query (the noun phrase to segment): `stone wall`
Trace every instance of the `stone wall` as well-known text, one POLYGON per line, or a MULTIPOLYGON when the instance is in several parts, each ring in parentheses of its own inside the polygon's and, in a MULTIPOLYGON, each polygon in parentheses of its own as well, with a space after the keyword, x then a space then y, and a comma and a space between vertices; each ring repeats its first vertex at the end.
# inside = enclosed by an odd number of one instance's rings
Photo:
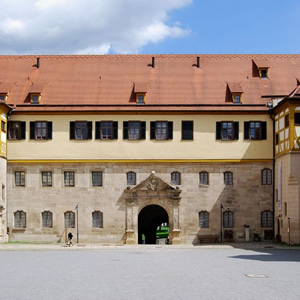
MULTIPOLYGON (((224 207, 223 211, 230 209, 234 214, 233 238, 237 241, 245 240, 245 225, 250 225, 250 239, 256 233, 263 237, 265 229, 273 228, 261 228, 261 212, 265 210, 272 210, 272 185, 261 185, 261 169, 266 168, 272 169, 272 163, 266 162, 254 162, 252 163, 176 163, 152 164, 154 163, 120 164, 93 164, 87 163, 49 164, 8 164, 8 222, 11 240, 25 240, 64 241, 65 237, 64 220, 64 212, 69 211, 75 212, 75 206, 79 205, 79 226, 80 242, 121 243, 125 241, 126 223, 126 203, 124 190, 127 189, 126 173, 130 171, 137 172, 137 184, 148 178, 152 171, 155 171, 156 176, 166 183, 170 184, 171 173, 176 171, 181 173, 180 197, 179 218, 180 238, 183 243, 199 243, 198 234, 220 234, 220 204, 224 207), (26 214, 27 220, 26 229, 14 229, 14 213, 18 210, 23 210, 26 214), (103 212, 103 229, 92 229, 92 212, 96 210, 103 212), (53 171, 53 187, 41 187, 41 171, 53 171), (42 228, 42 219, 40 214, 44 211, 51 211, 53 215, 53 228, 42 228), (103 171, 103 187, 93 187, 91 181, 91 171, 103 171), (26 171, 26 182, 25 187, 16 187, 14 183, 14 171, 26 171), (63 178, 64 171, 75 171, 75 187, 64 187, 63 178), (209 228, 199 228, 199 220, 198 213, 203 210, 209 211, 209 228), (199 185, 199 174, 202 170, 209 173, 209 185, 199 185), (233 173, 233 186, 224 186, 224 171, 229 171, 233 173)), ((139 200, 137 208, 133 217, 137 219, 139 213, 146 203, 151 203, 152 199, 139 200)), ((76 237, 76 227, 72 232, 76 237)))

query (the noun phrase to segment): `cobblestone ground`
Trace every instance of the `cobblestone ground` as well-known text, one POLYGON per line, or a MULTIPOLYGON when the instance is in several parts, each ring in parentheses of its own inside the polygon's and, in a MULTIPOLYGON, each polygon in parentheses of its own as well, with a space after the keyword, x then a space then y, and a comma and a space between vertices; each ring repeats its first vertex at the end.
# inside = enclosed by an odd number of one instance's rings
POLYGON ((300 279, 300 249, 275 248, 271 245, 256 244, 238 245, 216 245, 196 247, 180 246, 130 246, 76 245, 71 248, 67 248, 60 245, 16 245, 6 244, 0 246, 0 284, 0 299, 177 299, 300 299, 299 283, 300 279))

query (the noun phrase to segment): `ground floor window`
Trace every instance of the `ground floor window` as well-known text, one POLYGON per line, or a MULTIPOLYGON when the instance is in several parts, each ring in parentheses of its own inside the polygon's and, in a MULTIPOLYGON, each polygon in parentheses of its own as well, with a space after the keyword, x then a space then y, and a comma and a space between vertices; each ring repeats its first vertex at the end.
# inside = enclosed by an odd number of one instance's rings
POLYGON ((261 214, 261 227, 272 227, 273 225, 273 213, 270 211, 263 211, 261 214))
POLYGON ((92 214, 92 225, 93 223, 92 227, 95 228, 103 228, 103 213, 99 211, 94 211, 92 214))
POLYGON ((229 211, 225 211, 223 214, 223 227, 226 228, 233 228, 233 212, 229 211))
POLYGON ((200 228, 208 228, 209 226, 209 213, 206 211, 203 211, 199 212, 199 224, 200 228))
POLYGON ((26 213, 23 211, 18 211, 14 213, 14 227, 17 228, 26 228, 26 213))
POLYGON ((75 228, 75 213, 70 211, 69 211, 64 214, 65 226, 65 228, 75 228))
POLYGON ((42 227, 45 228, 52 228, 52 213, 50 211, 46 211, 42 213, 42 227))

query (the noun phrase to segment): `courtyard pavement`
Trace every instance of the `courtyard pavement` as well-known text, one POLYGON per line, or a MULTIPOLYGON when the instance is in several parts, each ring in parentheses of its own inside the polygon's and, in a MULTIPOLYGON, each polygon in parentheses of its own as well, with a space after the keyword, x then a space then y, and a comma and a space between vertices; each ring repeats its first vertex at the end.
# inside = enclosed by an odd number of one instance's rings
POLYGON ((70 248, 60 244, 6 244, 0 245, 0 299, 34 299, 134 299, 241 299, 300 299, 300 249, 264 243, 236 243, 228 245, 217 244, 198 246, 140 245, 128 246, 97 244, 76 244, 70 248))

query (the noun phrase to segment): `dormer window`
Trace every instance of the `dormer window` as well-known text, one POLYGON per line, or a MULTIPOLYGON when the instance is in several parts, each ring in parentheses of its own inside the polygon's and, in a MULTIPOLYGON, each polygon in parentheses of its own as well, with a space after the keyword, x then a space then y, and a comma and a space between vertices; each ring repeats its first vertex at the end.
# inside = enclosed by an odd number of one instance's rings
POLYGON ((35 105, 39 104, 40 100, 40 94, 30 94, 30 100, 31 104, 35 105))
POLYGON ((263 79, 266 78, 268 78, 268 69, 266 68, 263 68, 259 69, 259 77, 263 79))
POLYGON ((226 97, 226 101, 231 102, 231 100, 233 104, 241 104, 242 102, 242 98, 243 90, 240 82, 227 82, 227 88, 226 97))
POLYGON ((233 93, 232 96, 232 100, 234 104, 241 104, 242 100, 241 102, 242 98, 242 94, 240 93, 233 93))
POLYGON ((7 94, 1 93, 0 94, 0 101, 6 102, 7 96, 7 94))
POLYGON ((139 105, 144 105, 145 103, 145 94, 137 94, 136 97, 136 104, 139 105))

